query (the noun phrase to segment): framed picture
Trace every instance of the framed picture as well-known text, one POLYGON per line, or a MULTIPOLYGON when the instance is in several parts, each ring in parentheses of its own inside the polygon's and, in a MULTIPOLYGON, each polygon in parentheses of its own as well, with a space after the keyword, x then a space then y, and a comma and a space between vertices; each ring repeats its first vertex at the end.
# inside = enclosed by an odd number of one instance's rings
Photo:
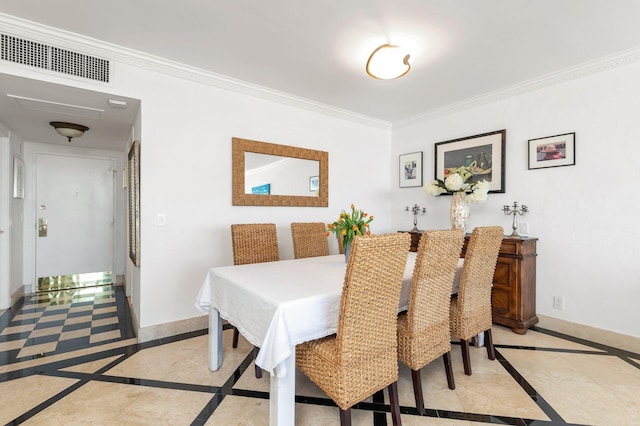
POLYGON ((419 187, 423 185, 423 152, 416 152, 414 153, 404 154, 399 156, 399 185, 401 188, 410 187, 419 187))
POLYGON ((314 192, 318 190, 319 188, 319 176, 311 176, 309 179, 309 190, 310 192, 314 192))
POLYGON ((14 157, 13 166, 13 197, 16 198, 24 199, 24 164, 23 160, 17 157, 14 157))
POLYGON ((442 142, 435 143, 435 179, 444 180, 450 174, 463 171, 469 172, 470 176, 466 181, 467 183, 485 180, 489 183, 490 193, 505 193, 505 155, 506 129, 442 142))
POLYGON ((139 141, 134 141, 129 149, 127 166, 127 170, 128 218, 128 232, 129 254, 131 260, 136 267, 140 267, 140 195, 139 150, 139 141))
POLYGON ((528 140, 528 170, 534 169, 563 166, 575 165, 575 133, 564 134, 528 140))

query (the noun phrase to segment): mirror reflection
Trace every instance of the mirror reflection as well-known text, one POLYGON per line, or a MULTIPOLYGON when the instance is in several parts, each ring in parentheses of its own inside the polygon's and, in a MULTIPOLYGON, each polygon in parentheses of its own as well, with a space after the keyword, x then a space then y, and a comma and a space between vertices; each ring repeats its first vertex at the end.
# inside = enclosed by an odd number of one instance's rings
POLYGON ((248 152, 245 152, 245 194, 280 195, 309 196, 319 196, 318 180, 320 168, 319 161, 248 152))
POLYGON ((282 145, 233 137, 232 142, 232 204, 236 206, 283 206, 328 207, 328 152, 286 145, 282 145))

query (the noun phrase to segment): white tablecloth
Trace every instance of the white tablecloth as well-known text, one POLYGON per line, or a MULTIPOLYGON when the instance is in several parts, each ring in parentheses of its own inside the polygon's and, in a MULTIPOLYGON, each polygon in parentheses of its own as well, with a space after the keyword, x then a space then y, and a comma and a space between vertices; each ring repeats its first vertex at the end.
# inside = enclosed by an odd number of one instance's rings
MULTIPOLYGON (((292 354, 296 344, 334 334, 337 329, 341 295, 346 267, 343 254, 273 262, 213 268, 209 271, 197 297, 196 306, 202 313, 209 313, 212 307, 218 311, 221 317, 238 328, 245 338, 261 349, 255 361, 257 365, 273 374, 283 376, 287 373, 280 363, 292 354)), ((406 310, 416 253, 409 253, 401 295, 399 310, 406 310)))

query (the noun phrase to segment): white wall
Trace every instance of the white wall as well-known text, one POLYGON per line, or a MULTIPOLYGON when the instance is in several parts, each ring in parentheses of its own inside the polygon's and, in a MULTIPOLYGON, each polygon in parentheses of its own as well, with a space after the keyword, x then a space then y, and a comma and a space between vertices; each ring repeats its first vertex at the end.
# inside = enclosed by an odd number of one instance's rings
MULTIPOLYGON (((245 95, 160 73, 142 70, 123 64, 114 71, 114 85, 120 94, 142 100, 141 140, 141 261, 139 290, 134 288, 134 296, 139 291, 140 307, 138 317, 141 328, 199 316, 194 306, 195 299, 209 267, 232 264, 230 225, 234 223, 270 222, 277 224, 281 258, 293 258, 293 251, 289 226, 292 221, 333 221, 341 211, 353 203, 377 216, 371 227, 376 232, 389 231, 389 178, 390 130, 376 128, 315 112, 245 95), (329 208, 231 206, 231 142, 232 136, 329 152, 329 208), (166 215, 166 226, 156 226, 158 213, 166 215)), ((331 247, 337 252, 335 242, 331 247)))
MULTIPOLYGON (((506 128, 506 194, 490 194, 487 203, 471 206, 471 226, 502 225, 507 233, 511 233, 511 219, 504 216, 500 208, 515 201, 528 205, 532 211, 520 220, 529 223, 530 235, 538 238, 537 279, 537 312, 544 315, 633 336, 640 337, 640 316, 637 304, 640 299, 640 228, 636 225, 640 204, 636 186, 640 179, 640 127, 637 120, 640 107, 640 64, 636 63, 468 110, 400 127, 394 128, 391 164, 395 169, 391 185, 397 189, 397 159, 399 154, 424 151, 425 183, 434 178, 434 143, 506 128), (576 132, 576 166, 527 170, 527 140, 570 132, 576 132), (564 296, 565 310, 555 310, 552 306, 553 296, 564 296)), ((392 190, 392 205, 398 208, 416 203, 427 208, 427 215, 419 218, 419 229, 449 228, 448 211, 451 197, 430 198, 419 188, 392 190)), ((398 229, 410 229, 412 216, 396 214, 393 222, 398 229)))
POLYGON ((4 232, 0 233, 0 309, 8 309, 23 293, 22 288, 23 272, 22 268, 23 260, 23 237, 24 203, 23 199, 13 197, 14 173, 14 158, 23 158, 22 150, 23 146, 21 139, 8 128, 4 123, 0 122, 0 160, 2 167, 0 178, 2 185, 0 192, 0 229, 4 232))
MULTIPOLYGON (((15 303, 17 297, 22 295, 21 287, 24 279, 22 266, 24 262, 24 199, 18 198, 13 198, 13 174, 12 172, 10 180, 11 184, 10 189, 11 194, 10 203, 10 243, 11 249, 10 284, 10 294, 12 297, 11 303, 15 303)), ((11 169, 13 173, 13 157, 16 157, 24 160, 23 152, 24 146, 21 138, 14 133, 10 132, 9 140, 10 144, 11 164, 11 169)))

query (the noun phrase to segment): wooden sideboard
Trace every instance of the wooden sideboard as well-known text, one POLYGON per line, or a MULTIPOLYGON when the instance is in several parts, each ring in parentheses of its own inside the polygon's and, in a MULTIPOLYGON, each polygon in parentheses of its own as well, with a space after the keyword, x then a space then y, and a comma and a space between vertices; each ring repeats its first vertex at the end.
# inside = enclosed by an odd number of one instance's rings
MULTIPOLYGON (((536 313, 536 244, 538 239, 525 237, 515 238, 504 236, 500 249, 495 270, 492 291, 492 311, 494 323, 510 327, 515 333, 525 334, 528 328, 539 322, 536 313)), ((416 251, 420 240, 421 232, 399 231, 410 233, 411 237, 410 251, 416 251)), ((460 257, 464 257, 470 236, 469 233, 466 237, 460 257)))

